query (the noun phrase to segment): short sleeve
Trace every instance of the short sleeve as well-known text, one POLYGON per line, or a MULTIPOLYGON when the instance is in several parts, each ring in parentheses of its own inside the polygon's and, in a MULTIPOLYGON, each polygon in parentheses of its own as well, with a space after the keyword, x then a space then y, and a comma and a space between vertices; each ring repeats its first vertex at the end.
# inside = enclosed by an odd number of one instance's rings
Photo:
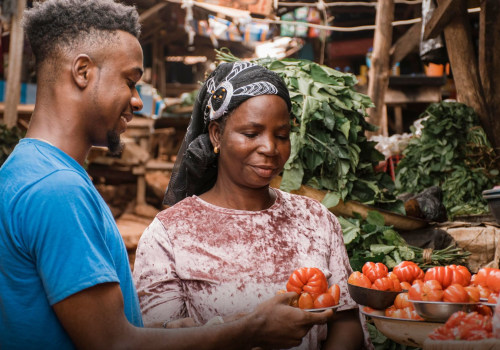
POLYGON ((139 297, 140 304, 144 322, 146 325, 156 323, 187 317, 187 312, 182 285, 179 277, 177 276, 175 259, 171 242, 163 225, 156 217, 142 235, 137 248, 133 275, 139 297))
POLYGON ((54 304, 77 292, 101 283, 119 282, 112 257, 106 242, 107 231, 98 195, 89 182, 82 178, 82 174, 72 171, 58 171, 42 179, 22 196, 14 214, 17 225, 20 229, 19 244, 26 257, 34 262, 50 304, 54 304))

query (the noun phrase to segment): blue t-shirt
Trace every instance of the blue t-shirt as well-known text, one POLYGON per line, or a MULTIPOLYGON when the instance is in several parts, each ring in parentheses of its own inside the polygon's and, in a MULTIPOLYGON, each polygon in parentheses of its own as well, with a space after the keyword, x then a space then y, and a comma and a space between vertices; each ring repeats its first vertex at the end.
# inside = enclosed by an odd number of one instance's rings
POLYGON ((73 158, 47 143, 33 139, 22 139, 0 170, 0 349, 70 349, 75 348, 58 320, 51 306, 73 294, 101 283, 119 282, 123 296, 125 316, 135 326, 143 326, 137 295, 133 282, 125 246, 110 210, 93 185, 85 170, 73 158))

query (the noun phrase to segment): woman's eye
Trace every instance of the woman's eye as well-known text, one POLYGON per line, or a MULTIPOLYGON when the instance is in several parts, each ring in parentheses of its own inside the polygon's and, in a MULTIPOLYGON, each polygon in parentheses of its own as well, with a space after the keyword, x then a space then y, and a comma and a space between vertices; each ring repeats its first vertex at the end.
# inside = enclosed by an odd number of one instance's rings
POLYGON ((257 136, 257 134, 255 133, 243 133, 244 136, 248 138, 253 138, 257 136))

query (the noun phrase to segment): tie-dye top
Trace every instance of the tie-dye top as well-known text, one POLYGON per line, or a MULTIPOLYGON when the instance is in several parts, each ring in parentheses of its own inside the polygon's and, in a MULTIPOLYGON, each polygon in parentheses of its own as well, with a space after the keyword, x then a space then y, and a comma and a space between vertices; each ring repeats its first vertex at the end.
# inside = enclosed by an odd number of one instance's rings
MULTIPOLYGON (((334 283, 339 285, 341 293, 339 310, 356 309, 357 305, 350 297, 347 288, 347 280, 351 270, 339 222, 334 215, 318 202, 310 198, 276 190, 276 201, 270 208, 260 211, 246 211, 222 208, 211 204, 196 196, 189 197, 159 213, 141 237, 136 254, 134 276, 145 324, 154 323, 186 317, 192 317, 201 325, 216 316, 224 316, 252 311, 259 303, 274 296, 278 290, 285 289, 289 277, 294 270, 301 267, 317 267, 324 272, 330 285, 334 283)), ((326 338, 326 326, 314 326, 303 341, 299 349, 318 349, 320 341, 326 338)))

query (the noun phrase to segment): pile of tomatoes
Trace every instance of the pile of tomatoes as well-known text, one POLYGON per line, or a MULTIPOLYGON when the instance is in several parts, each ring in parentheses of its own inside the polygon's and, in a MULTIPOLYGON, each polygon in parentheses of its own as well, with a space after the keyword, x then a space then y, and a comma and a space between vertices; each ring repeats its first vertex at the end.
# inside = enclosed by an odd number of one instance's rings
POLYGON ((451 315, 444 325, 437 328, 429 334, 429 338, 433 340, 465 340, 469 341, 476 340, 480 340, 489 338, 493 338, 492 316, 482 315, 476 312, 467 313, 460 311, 451 315))
POLYGON ((385 310, 385 316, 395 318, 409 319, 416 320, 423 320, 423 318, 419 316, 415 309, 413 304, 408 298, 408 293, 399 293, 394 300, 394 304, 385 310))
POLYGON ((297 306, 302 309, 309 309, 330 307, 338 304, 340 297, 340 287, 336 284, 332 284, 329 288, 327 280, 324 274, 320 269, 313 267, 303 267, 294 271, 291 275, 287 283, 286 288, 287 292, 295 292, 300 295, 294 306, 297 306))
POLYGON ((392 272, 389 272, 387 266, 382 263, 366 262, 363 267, 361 272, 357 271, 352 273, 348 279, 348 283, 353 285, 385 291, 394 291, 399 292, 403 290, 409 290, 411 284, 414 280, 423 278, 424 274, 423 270, 416 264, 410 261, 403 261, 395 267, 392 272))
POLYGON ((419 301, 438 301, 463 303, 472 302, 479 302, 481 298, 487 299, 489 303, 496 303, 500 289, 500 270, 487 268, 480 269, 476 275, 472 276, 466 267, 458 265, 450 265, 444 266, 434 267, 426 271, 423 280, 415 280, 409 290, 409 299, 419 301))

